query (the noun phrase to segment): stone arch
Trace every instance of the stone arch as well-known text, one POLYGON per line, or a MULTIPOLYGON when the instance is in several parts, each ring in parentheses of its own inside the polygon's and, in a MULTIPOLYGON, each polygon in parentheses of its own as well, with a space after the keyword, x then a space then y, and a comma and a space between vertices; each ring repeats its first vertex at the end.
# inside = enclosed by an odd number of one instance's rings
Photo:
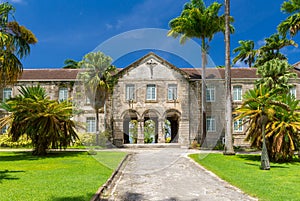
POLYGON ((144 142, 147 143, 158 143, 158 138, 159 124, 159 120, 161 116, 161 115, 157 110, 153 109, 149 109, 143 112, 142 118, 144 125, 144 142), (150 133, 147 132, 152 129, 147 128, 147 124, 148 125, 154 126, 154 130, 150 133), (151 124, 149 123, 150 121, 151 123, 151 124))
POLYGON ((135 128, 132 128, 133 125, 134 127, 136 126, 132 124, 136 124, 139 118, 139 115, 137 111, 131 109, 124 111, 121 115, 122 120, 123 118, 123 142, 124 144, 135 143, 137 142, 137 130, 135 133, 135 128))
POLYGON ((178 110, 174 109, 170 109, 166 111, 165 110, 164 116, 165 124, 165 134, 164 134, 166 143, 167 142, 174 143, 178 143, 179 133, 179 128, 181 116, 181 114, 178 110))

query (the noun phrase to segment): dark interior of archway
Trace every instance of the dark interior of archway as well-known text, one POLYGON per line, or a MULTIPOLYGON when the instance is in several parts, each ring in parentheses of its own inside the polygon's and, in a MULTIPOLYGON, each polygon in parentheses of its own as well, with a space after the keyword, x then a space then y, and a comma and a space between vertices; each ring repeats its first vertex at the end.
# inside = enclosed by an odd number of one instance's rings
POLYGON ((137 120, 137 117, 133 117, 135 116, 131 117, 126 117, 123 122, 123 134, 124 144, 129 144, 130 142, 130 132, 129 125, 132 120, 137 120))
POLYGON ((167 119, 170 123, 171 131, 171 139, 170 143, 178 143, 178 132, 179 126, 178 117, 175 115, 167 117, 167 119))

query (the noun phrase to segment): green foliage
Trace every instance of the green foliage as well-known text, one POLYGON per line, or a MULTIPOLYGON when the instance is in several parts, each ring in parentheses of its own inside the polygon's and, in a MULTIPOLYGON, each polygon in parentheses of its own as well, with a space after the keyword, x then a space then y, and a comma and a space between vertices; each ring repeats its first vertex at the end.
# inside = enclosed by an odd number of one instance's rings
POLYGON ((17 141, 13 141, 11 136, 10 136, 7 134, 2 134, 4 135, 0 135, 0 147, 8 147, 13 148, 28 147, 32 147, 32 141, 26 134, 20 137, 17 141))
POLYGON ((146 122, 145 120, 144 131, 144 142, 147 143, 152 143, 155 137, 155 126, 156 126, 154 121, 152 120, 147 120, 146 122))
POLYGON ((214 154, 193 154, 189 156, 202 166, 216 174, 219 177, 242 190, 244 192, 250 195, 258 198, 258 200, 268 201, 283 200, 297 200, 300 196, 299 187, 300 189, 300 183, 298 182, 299 174, 298 174, 300 166, 299 159, 293 159, 292 163, 271 163, 271 171, 262 171, 259 169, 260 165, 260 155, 246 154, 238 154, 234 156, 225 156, 221 154, 214 154), (278 189, 280 189, 280 194, 278 190, 278 189))
POLYGON ((10 84, 15 82, 21 74, 23 69, 22 62, 18 59, 21 59, 30 54, 30 45, 37 43, 37 40, 33 33, 25 27, 18 24, 15 20, 13 15, 15 8, 11 4, 7 3, 0 3, 0 78, 1 76, 0 83, 1 85, 5 85, 10 84))
POLYGON ((136 120, 132 120, 128 123, 130 124, 129 127, 129 132, 130 136, 132 139, 133 143, 137 143, 138 131, 138 121, 136 120))
POLYGON ((79 69, 80 67, 79 62, 72 59, 66 59, 64 62, 64 64, 63 68, 66 69, 79 69))
POLYGON ((244 63, 249 65, 250 69, 252 67, 252 63, 256 62, 255 61, 255 59, 258 53, 258 51, 254 49, 254 41, 250 40, 245 40, 247 41, 241 40, 239 42, 240 46, 234 49, 233 52, 234 53, 238 53, 238 55, 233 59, 233 63, 237 63, 239 61, 244 61, 244 63))
POLYGON ((75 122, 71 120, 73 113, 73 104, 67 101, 59 102, 48 98, 44 88, 37 86, 32 87, 23 87, 19 90, 20 94, 14 98, 10 98, 6 102, 1 104, 1 107, 9 112, 9 115, 0 119, 0 127, 9 123, 9 128, 8 132, 12 137, 13 141, 17 141, 22 135, 27 134, 32 141, 34 148, 33 154, 38 155, 45 155, 48 148, 66 148, 71 142, 77 138, 77 135, 75 129, 75 122))
POLYGON ((277 29, 280 34, 284 36, 286 36, 288 32, 289 33, 291 37, 295 36, 298 32, 300 29, 300 4, 299 0, 290 0, 284 2, 281 7, 281 11, 288 14, 292 14, 289 16, 283 21, 278 25, 277 29))
POLYGON ((285 60, 281 60, 277 58, 276 58, 265 63, 257 68, 257 74, 261 76, 261 78, 256 81, 256 86, 262 85, 266 87, 271 90, 274 89, 278 89, 283 93, 288 93, 289 88, 293 86, 294 85, 289 84, 289 80, 292 78, 296 78, 297 74, 293 72, 292 73, 293 67, 285 60))
POLYGON ((261 47, 258 51, 258 56, 256 61, 255 64, 256 67, 263 65, 264 65, 264 63, 273 59, 287 60, 286 56, 281 53, 280 52, 281 49, 288 46, 293 46, 298 47, 297 43, 294 41, 281 36, 277 33, 276 33, 265 39, 265 45, 261 47))
POLYGON ((233 113, 237 115, 235 119, 243 119, 245 124, 248 126, 246 131, 247 135, 246 140, 250 140, 252 148, 262 148, 262 119, 265 115, 267 119, 266 126, 266 144, 270 159, 274 161, 290 161, 292 158, 297 146, 299 139, 298 131, 300 130, 300 113, 297 111, 298 107, 299 101, 289 94, 281 94, 275 93, 262 85, 258 86, 260 87, 247 91, 244 95, 243 104, 233 113))

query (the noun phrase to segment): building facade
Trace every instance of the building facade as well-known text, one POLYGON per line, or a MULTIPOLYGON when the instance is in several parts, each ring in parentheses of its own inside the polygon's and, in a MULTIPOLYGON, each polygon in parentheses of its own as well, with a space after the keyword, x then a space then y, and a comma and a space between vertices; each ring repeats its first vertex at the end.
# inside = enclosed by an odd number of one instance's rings
MULTIPOLYGON (((178 68, 162 58, 153 53, 149 53, 124 69, 119 69, 118 75, 118 82, 114 88, 113 95, 109 98, 100 114, 100 130, 108 129, 112 130, 113 143, 117 146, 135 143, 141 144, 146 143, 177 143, 183 146, 187 146, 195 140, 199 140, 202 136, 201 85, 201 68, 178 68)), ((4 101, 9 97, 17 95, 19 86, 30 86, 39 84, 45 88, 47 93, 51 99, 62 100, 72 99, 82 112, 74 117, 75 120, 84 124, 85 128, 78 131, 84 133, 96 133, 96 120, 95 113, 90 101, 85 95, 83 86, 76 77, 81 70, 71 69, 39 69, 37 70, 24 70, 23 74, 16 85, 3 88, 0 94, 0 99, 4 101)), ((224 69, 218 68, 208 68, 206 75, 206 123, 207 137, 203 146, 212 147, 223 140, 225 120, 224 115, 225 102, 224 69)), ((255 68, 232 68, 232 87, 233 109, 241 104, 243 94, 248 90, 254 87, 254 83, 257 77, 255 68)), ((245 140, 245 126, 240 126, 243 121, 233 121, 232 125, 234 145, 239 146, 249 146, 245 140)), ((299 99, 299 78, 291 80, 295 87, 290 91, 299 99)), ((5 111, 1 110, 1 115, 5 115, 5 111)), ((1 132, 5 132, 5 127, 1 132)))

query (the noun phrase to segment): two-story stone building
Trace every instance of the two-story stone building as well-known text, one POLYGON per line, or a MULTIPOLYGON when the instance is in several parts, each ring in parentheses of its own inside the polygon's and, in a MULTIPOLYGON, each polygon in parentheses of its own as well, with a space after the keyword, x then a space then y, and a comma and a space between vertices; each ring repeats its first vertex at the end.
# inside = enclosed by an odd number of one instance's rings
MULTIPOLYGON (((150 143, 177 143, 183 146, 188 146, 192 141, 201 137, 202 118, 201 111, 201 68, 178 68, 162 58, 153 53, 149 53, 127 67, 119 70, 118 75, 118 82, 114 89, 112 97, 107 101, 105 109, 100 115, 100 130, 104 130, 104 125, 112 130, 113 143, 118 146, 130 143, 145 143, 149 133, 149 121, 151 121, 151 139, 150 143)), ((77 77, 80 70, 64 69, 38 69, 36 70, 24 70, 23 74, 16 85, 4 88, 0 94, 0 98, 4 100, 9 97, 18 94, 18 86, 29 86, 39 84, 45 88, 51 99, 64 100, 70 98, 79 106, 83 113, 75 117, 75 120, 85 123, 86 127, 85 131, 82 130, 79 132, 96 133, 96 122, 95 113, 88 98, 84 94, 84 89, 77 77)), ((206 75, 206 107, 207 115, 206 119, 207 135, 206 146, 214 146, 218 140, 222 140, 222 136, 224 136, 224 108, 225 104, 224 93, 225 89, 224 84, 224 69, 218 68, 208 68, 206 75)), ((232 68, 232 86, 233 108, 242 103, 242 96, 247 90, 252 88, 257 77, 255 68, 232 68)), ((244 135, 245 128, 241 125, 241 121, 232 122, 233 130, 234 144, 238 146, 245 146, 249 143, 244 142, 245 134, 244 135)), ((292 81, 295 86, 291 91, 298 99, 299 82, 298 78, 292 81)))

